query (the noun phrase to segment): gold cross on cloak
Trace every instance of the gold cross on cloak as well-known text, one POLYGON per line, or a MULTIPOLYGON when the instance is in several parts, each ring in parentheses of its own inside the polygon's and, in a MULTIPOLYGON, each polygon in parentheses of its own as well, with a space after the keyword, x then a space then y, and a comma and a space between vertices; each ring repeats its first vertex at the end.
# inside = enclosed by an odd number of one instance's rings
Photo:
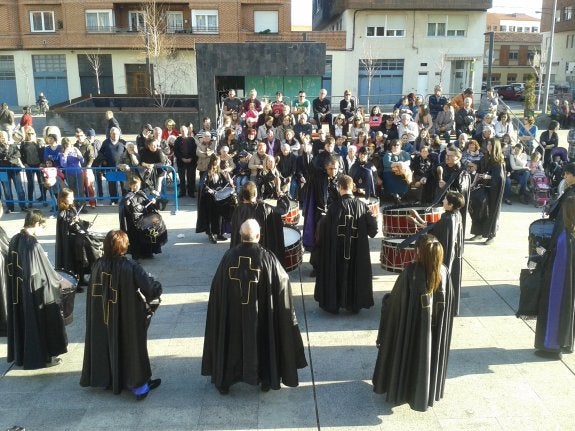
POLYGON ((13 293, 12 304, 19 304, 19 293, 21 289, 21 284, 23 283, 22 272, 22 268, 19 264, 19 257, 18 252, 12 251, 12 262, 7 265, 7 269, 9 277, 15 277, 15 288, 13 288, 13 293), (13 271, 15 267, 16 271, 13 271), (15 259, 15 264, 13 263, 15 259))
POLYGON ((110 304, 116 304, 118 299, 118 291, 112 288, 112 275, 103 271, 101 274, 101 283, 92 283, 92 291, 91 295, 93 298, 97 297, 101 298, 103 311, 103 316, 105 325, 108 326, 108 323, 110 311, 110 304), (104 289, 108 290, 105 296, 104 294, 104 289), (107 301, 105 301, 105 297, 107 297, 107 301))
POLYGON ((243 256, 239 256, 238 262, 237 266, 229 268, 229 279, 238 281, 240 288, 241 304, 245 305, 249 304, 251 288, 251 283, 258 283, 259 279, 260 269, 256 268, 252 268, 252 261, 251 257, 243 256), (244 291, 245 284, 247 284, 247 289, 244 291))
POLYGON ((148 236, 150 237, 151 243, 156 243, 157 239, 157 237, 159 234, 158 230, 155 228, 151 228, 148 232, 148 236))
POLYGON ((344 224, 338 225, 337 234, 338 237, 344 237, 344 259, 349 260, 350 259, 352 239, 358 239, 358 228, 354 225, 355 219, 353 215, 345 215, 345 220, 344 224))

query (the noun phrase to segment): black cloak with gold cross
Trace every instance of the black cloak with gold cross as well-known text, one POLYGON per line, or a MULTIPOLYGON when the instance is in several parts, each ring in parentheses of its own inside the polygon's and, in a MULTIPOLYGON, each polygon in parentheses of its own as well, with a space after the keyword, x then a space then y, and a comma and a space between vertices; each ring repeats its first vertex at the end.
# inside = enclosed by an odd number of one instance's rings
POLYGON ((67 352, 67 338, 60 307, 61 298, 59 277, 53 268, 42 247, 35 237, 23 230, 12 238, 9 245, 6 268, 8 273, 7 293, 8 313, 7 323, 8 351, 7 360, 26 369, 36 369, 43 368, 51 361, 51 357, 67 352))
POLYGON ((340 308, 344 308, 354 313, 363 308, 368 308, 374 305, 373 299, 372 276, 368 236, 373 238, 377 233, 377 222, 365 203, 349 195, 344 195, 341 199, 332 203, 329 207, 325 218, 319 224, 319 239, 316 270, 317 274, 314 295, 315 300, 319 302, 320 307, 326 311, 337 314, 340 308))
POLYGON ((80 386, 111 388, 116 395, 124 389, 131 389, 144 385, 151 378, 151 370, 147 347, 146 304, 159 297, 162 292, 161 286, 153 281, 139 264, 123 256, 111 257, 103 257, 96 262, 92 269, 87 296, 85 349, 80 386))
POLYGON ((208 376, 218 389, 226 389, 238 381, 279 390, 280 383, 292 387, 299 384, 297 369, 307 366, 302 340, 294 309, 289 278, 278 259, 270 252, 257 244, 244 242, 226 252, 221 261, 212 282, 208 305, 202 363, 202 374, 208 376))

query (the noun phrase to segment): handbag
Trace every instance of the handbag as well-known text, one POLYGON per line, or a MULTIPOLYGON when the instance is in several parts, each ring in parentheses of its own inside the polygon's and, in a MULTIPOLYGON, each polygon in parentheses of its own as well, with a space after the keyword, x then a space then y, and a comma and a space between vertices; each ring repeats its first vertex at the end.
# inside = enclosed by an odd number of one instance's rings
POLYGON ((543 273, 543 265, 537 265, 534 270, 526 269, 522 269, 520 275, 520 296, 518 309, 516 315, 517 317, 528 316, 537 316, 539 307, 539 300, 544 280, 543 273))

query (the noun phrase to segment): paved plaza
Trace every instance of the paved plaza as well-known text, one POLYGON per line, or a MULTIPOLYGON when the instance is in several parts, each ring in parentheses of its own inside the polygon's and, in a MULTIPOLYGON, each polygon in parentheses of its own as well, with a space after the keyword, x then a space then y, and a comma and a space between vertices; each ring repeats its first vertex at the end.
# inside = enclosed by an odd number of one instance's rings
MULTIPOLYGON (((370 241, 376 306, 355 315, 344 313, 334 316, 320 310, 313 299, 314 282, 310 277, 309 253, 304 255, 304 265, 290 274, 296 308, 309 366, 300 372, 300 386, 262 393, 259 388, 243 384, 233 385, 228 396, 222 396, 200 371, 205 319, 210 282, 217 265, 230 243, 209 244, 206 234, 195 234, 196 209, 194 200, 185 198, 177 215, 170 215, 170 206, 163 214, 169 230, 169 242, 155 259, 143 261, 144 267, 163 283, 162 303, 150 327, 148 344, 154 377, 162 377, 162 385, 143 401, 137 402, 129 392, 114 396, 110 391, 80 387, 85 321, 85 293, 77 294, 74 321, 68 328, 69 350, 60 366, 28 372, 6 363, 6 338, 0 338, 0 431, 19 424, 29 430, 204 430, 258 429, 277 430, 347 429, 384 430, 434 429, 461 430, 556 430, 575 429, 575 355, 564 355, 562 361, 546 361, 533 355, 534 321, 524 321, 514 316, 519 294, 518 283, 520 269, 526 265, 528 225, 540 216, 540 209, 524 205, 503 206, 499 233, 494 244, 468 243, 465 252, 461 313, 454 321, 453 337, 444 399, 424 413, 412 411, 406 405, 393 407, 372 391, 371 379, 377 353, 375 343, 383 294, 391 289, 397 276, 380 268, 379 260, 382 233, 370 241)), ((98 214, 93 230, 104 231, 118 226, 117 207, 102 206, 84 217, 89 220, 98 214)), ((50 219, 45 234, 39 238, 53 262, 56 220, 50 219)), ((22 227, 23 213, 4 215, 0 223, 11 236, 22 227)))

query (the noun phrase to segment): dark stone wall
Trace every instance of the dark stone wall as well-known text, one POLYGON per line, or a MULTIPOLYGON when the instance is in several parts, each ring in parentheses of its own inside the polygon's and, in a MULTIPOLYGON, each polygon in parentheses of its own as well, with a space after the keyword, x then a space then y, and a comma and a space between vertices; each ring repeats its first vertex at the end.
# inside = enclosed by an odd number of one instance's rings
POLYGON ((216 95, 215 76, 235 76, 256 75, 260 76, 279 75, 292 75, 296 76, 311 75, 323 76, 325 71, 325 44, 310 42, 288 42, 286 43, 235 43, 205 44, 199 43, 195 45, 196 53, 197 81, 199 105, 199 117, 209 116, 212 120, 216 118, 216 95))
MULTIPOLYGON (((192 122, 197 129, 199 122, 199 118, 197 109, 170 111, 169 109, 163 110, 158 109, 150 110, 143 109, 139 111, 117 111, 113 109, 115 118, 117 119, 121 127, 123 134, 139 134, 144 124, 150 124, 155 127, 163 127, 166 120, 170 118, 176 122, 178 128, 182 123, 186 124, 192 122)), ((105 119, 105 113, 107 109, 103 109, 85 110, 86 109, 54 110, 51 109, 46 116, 46 124, 58 126, 61 130, 63 135, 73 135, 76 128, 80 128, 84 129, 93 128, 98 135, 105 133, 107 123, 105 119)))

